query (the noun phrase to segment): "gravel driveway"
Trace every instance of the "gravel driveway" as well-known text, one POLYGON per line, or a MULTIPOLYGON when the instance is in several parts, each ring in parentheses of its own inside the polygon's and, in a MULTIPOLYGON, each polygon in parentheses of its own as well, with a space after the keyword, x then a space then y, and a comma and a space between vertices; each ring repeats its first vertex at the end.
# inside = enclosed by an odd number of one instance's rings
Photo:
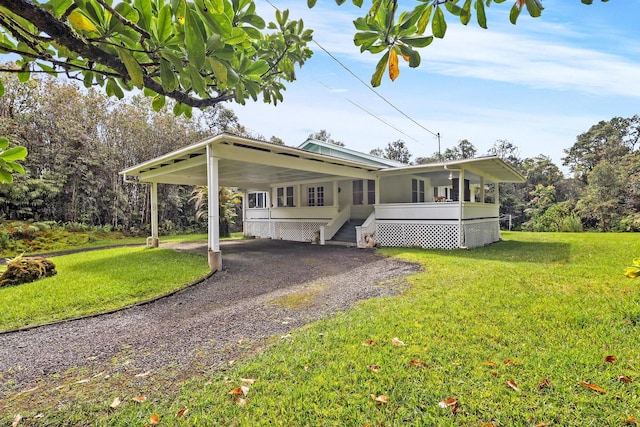
POLYGON ((0 335, 0 400, 6 396, 44 381, 62 377, 72 368, 112 374, 123 370, 144 372, 176 365, 187 372, 193 366, 220 366, 239 356, 249 343, 258 344, 268 337, 285 334, 290 330, 348 308, 356 301, 400 292, 404 286, 402 277, 418 270, 418 266, 395 259, 380 257, 370 250, 269 240, 224 241, 222 247, 224 269, 203 282, 173 295, 148 304, 105 315, 41 327, 30 330, 0 335))

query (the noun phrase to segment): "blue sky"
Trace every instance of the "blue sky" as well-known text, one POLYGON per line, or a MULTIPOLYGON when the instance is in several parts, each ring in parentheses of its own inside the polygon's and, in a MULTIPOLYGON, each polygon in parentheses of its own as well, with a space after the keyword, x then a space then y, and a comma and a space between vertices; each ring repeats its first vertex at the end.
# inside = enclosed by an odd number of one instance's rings
MULTIPOLYGON (((636 21, 640 13, 640 0, 601 3, 597 0, 589 7, 577 0, 546 0, 542 17, 534 19, 523 13, 515 27, 508 22, 508 14, 512 1, 492 5, 488 10, 488 31, 471 22, 466 28, 450 17, 446 37, 421 50, 422 64, 414 70, 402 63, 400 77, 393 83, 386 76, 377 91, 423 127, 441 135, 442 152, 462 139, 469 139, 483 155, 499 139, 506 139, 519 147, 521 158, 548 154, 560 167, 563 150, 573 144, 577 135, 588 130, 593 124, 616 116, 627 117, 640 113, 640 28, 636 21)), ((246 106, 230 105, 246 127, 267 137, 278 136, 289 145, 301 144, 310 133, 325 129, 349 148, 366 152, 399 139, 404 140, 414 157, 430 155, 438 150, 437 139, 389 106, 316 46, 312 45, 314 55, 297 74, 297 81, 288 85, 284 102, 276 105, 249 102, 246 106), (371 116, 377 115, 390 126, 371 116)), ((369 82, 379 56, 359 52, 353 41, 353 19, 363 12, 351 6, 338 7, 333 0, 320 0, 314 9, 308 10, 304 0, 271 0, 279 9, 290 9, 292 17, 303 18, 306 26, 314 29, 315 39, 363 80, 369 82)), ((264 0, 256 0, 260 14, 273 17, 273 8, 264 0)), ((400 3, 414 4, 413 0, 400 3)))

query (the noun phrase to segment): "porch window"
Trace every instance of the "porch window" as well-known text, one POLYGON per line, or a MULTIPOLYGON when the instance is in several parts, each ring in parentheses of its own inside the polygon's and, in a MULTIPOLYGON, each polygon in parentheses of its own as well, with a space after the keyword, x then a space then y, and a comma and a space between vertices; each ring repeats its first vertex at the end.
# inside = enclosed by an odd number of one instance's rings
POLYGON ((308 187, 308 206, 324 206, 324 186, 320 186, 316 187, 308 187))
POLYGON ((353 204, 356 205, 360 205, 364 204, 364 200, 363 181, 361 180, 354 180, 353 183, 353 204))
POLYGON ((289 186, 287 187, 277 187, 277 207, 294 207, 294 186, 289 186))
POLYGON ((418 179, 412 179, 412 203, 421 203, 425 202, 425 181, 418 179))
POLYGON ((368 180, 367 187, 367 204, 371 205, 375 203, 375 180, 368 180))
POLYGON ((266 208, 266 192, 251 192, 249 193, 248 194, 248 208, 266 208))

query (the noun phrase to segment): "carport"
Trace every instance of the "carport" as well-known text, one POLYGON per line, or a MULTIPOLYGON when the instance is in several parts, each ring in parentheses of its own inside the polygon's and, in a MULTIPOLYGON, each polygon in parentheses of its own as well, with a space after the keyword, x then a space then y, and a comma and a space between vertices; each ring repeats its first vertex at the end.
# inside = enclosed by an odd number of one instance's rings
POLYGON ((196 185, 205 185, 216 191, 208 191, 208 257, 209 265, 213 271, 222 269, 222 257, 219 238, 219 201, 217 188, 222 187, 234 187, 242 189, 268 189, 275 185, 323 180, 352 179, 371 179, 371 173, 381 169, 381 167, 311 152, 291 147, 245 138, 223 133, 129 168, 120 172, 126 182, 149 184, 151 189, 151 235, 148 242, 151 246, 157 247, 159 243, 158 232, 158 197, 157 184, 196 185))

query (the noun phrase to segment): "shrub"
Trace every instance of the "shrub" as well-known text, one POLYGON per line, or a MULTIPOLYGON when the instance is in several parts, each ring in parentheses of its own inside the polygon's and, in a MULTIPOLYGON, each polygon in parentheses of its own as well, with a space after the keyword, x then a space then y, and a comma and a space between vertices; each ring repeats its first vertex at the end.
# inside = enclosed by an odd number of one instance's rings
POLYGON ((32 282, 41 278, 52 276, 57 274, 54 263, 46 258, 40 257, 25 257, 19 256, 8 262, 6 271, 0 277, 0 287, 5 286, 9 286, 32 282))

